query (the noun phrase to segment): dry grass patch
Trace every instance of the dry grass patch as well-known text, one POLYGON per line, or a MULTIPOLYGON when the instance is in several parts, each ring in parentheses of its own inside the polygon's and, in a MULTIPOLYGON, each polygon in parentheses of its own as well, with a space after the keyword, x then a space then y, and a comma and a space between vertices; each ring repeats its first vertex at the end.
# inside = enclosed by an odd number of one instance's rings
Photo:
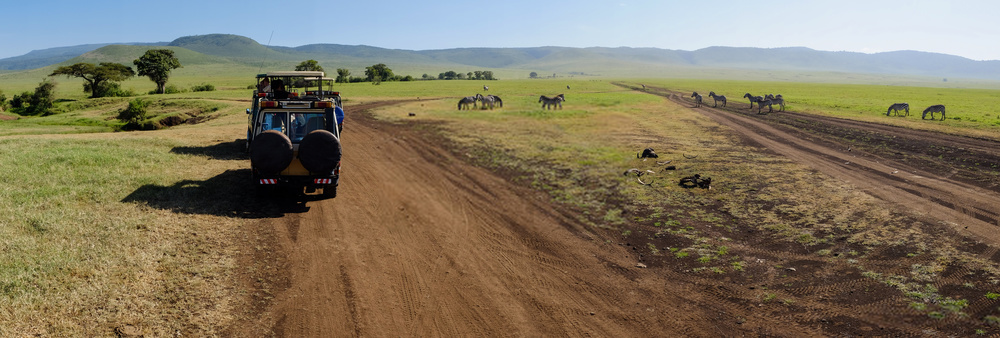
MULTIPOLYGON (((196 210, 168 206, 207 202, 204 195, 229 196, 228 192, 191 189, 244 166, 242 161, 213 156, 211 152, 190 149, 212 149, 240 137, 240 129, 230 127, 243 116, 232 114, 227 127, 198 126, 170 131, 108 134, 17 136, 0 138, 0 178, 6 183, 0 187, 0 300, 0 336, 112 336, 116 329, 147 336, 218 335, 245 303, 247 297, 234 294, 234 273, 241 228, 247 221, 210 208, 196 210)), ((220 208, 232 207, 231 201, 220 208)))

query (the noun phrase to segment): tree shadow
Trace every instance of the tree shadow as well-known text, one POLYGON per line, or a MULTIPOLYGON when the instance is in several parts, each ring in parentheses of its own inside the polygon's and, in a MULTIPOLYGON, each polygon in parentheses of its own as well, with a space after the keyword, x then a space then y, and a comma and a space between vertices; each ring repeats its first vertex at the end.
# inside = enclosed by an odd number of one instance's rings
POLYGON ((247 140, 239 139, 229 142, 225 142, 203 147, 176 147, 171 150, 171 153, 187 155, 193 155, 204 156, 219 160, 245 160, 250 158, 245 150, 247 140))
POLYGON ((246 219, 277 218, 289 213, 303 213, 310 210, 305 202, 317 199, 312 196, 306 196, 296 192, 277 189, 262 189, 252 181, 250 169, 240 169, 227 171, 204 181, 184 180, 169 186, 154 185, 146 185, 137 189, 122 200, 123 203, 141 203, 156 208, 187 214, 200 214, 242 218, 246 219))

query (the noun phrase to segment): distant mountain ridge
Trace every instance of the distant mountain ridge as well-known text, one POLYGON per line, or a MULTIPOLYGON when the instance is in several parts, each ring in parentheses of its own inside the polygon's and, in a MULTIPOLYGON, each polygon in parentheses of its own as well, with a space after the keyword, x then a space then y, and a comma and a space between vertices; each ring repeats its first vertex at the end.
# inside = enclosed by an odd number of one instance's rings
POLYGON ((459 65, 490 69, 536 70, 541 73, 566 72, 573 69, 591 70, 611 69, 602 75, 613 75, 615 71, 630 70, 640 74, 646 69, 670 67, 835 72, 904 75, 1000 80, 1000 61, 978 61, 952 55, 914 51, 899 51, 870 54, 851 52, 819 51, 804 47, 761 48, 745 47, 710 47, 692 51, 652 48, 610 47, 596 47, 462 48, 421 51, 383 48, 361 45, 313 44, 296 47, 265 46, 247 37, 228 34, 210 34, 182 37, 168 43, 94 44, 53 48, 34 51, 24 55, 0 60, 0 70, 24 70, 50 66, 83 57, 107 55, 100 50, 120 45, 155 46, 185 49, 205 55, 204 60, 225 60, 246 65, 263 62, 287 62, 313 59, 332 63, 363 67, 374 63, 405 64, 413 68, 439 68, 459 65))
POLYGON ((38 68, 47 66, 65 61, 105 46, 117 44, 154 46, 159 45, 167 45, 166 41, 156 43, 115 43, 91 44, 63 47, 58 47, 40 50, 35 50, 23 55, 2 59, 0 59, 0 70, 22 70, 38 68))

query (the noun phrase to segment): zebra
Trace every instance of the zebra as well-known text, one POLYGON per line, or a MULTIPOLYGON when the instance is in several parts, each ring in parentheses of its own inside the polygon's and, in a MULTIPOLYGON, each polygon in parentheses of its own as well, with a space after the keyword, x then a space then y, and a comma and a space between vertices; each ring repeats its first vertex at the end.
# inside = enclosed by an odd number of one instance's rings
POLYGON ((493 99, 494 103, 498 105, 502 108, 503 107, 503 103, 500 97, 495 95, 487 95, 487 97, 491 97, 493 99))
POLYGON ((890 116, 890 113, 895 112, 895 116, 900 116, 899 115, 898 111, 903 110, 905 111, 905 116, 908 116, 909 112, 909 107, 908 103, 895 103, 889 107, 887 111, 886 116, 890 116))
POLYGON ((710 91, 709 97, 713 98, 714 102, 715 105, 712 107, 717 107, 718 102, 721 101, 723 102, 723 106, 725 107, 727 103, 727 98, 723 95, 717 95, 713 92, 715 91, 710 91))
POLYGON ((780 107, 779 111, 783 111, 784 109, 784 102, 783 98, 781 94, 779 94, 775 96, 771 94, 767 94, 764 99, 770 99, 773 104, 778 104, 780 107))
POLYGON ((489 89, 489 87, 485 85, 483 86, 484 90, 484 91, 488 91, 489 89))
POLYGON ((751 99, 751 110, 753 103, 757 103, 758 107, 758 114, 762 114, 761 111, 763 105, 768 105, 769 109, 769 113, 774 111, 772 107, 773 100, 768 98, 759 96, 753 96, 748 93, 743 97, 751 99))
POLYGON ((749 93, 747 93, 742 97, 747 98, 748 98, 750 102, 750 109, 752 109, 754 103, 759 102, 757 101, 762 101, 764 98, 760 96, 754 96, 749 93))
POLYGON ((702 103, 703 99, 702 95, 698 94, 697 92, 693 92, 691 96, 695 98, 696 106, 696 107, 700 107, 700 106, 702 103))
POLYGON ((945 107, 946 106, 938 104, 940 105, 934 105, 930 106, 923 111, 922 119, 925 119, 927 114, 930 113, 931 115, 931 120, 934 120, 934 113, 939 112, 941 113, 941 120, 942 122, 945 118, 945 107))
POLYGON ((458 109, 461 110, 464 108, 469 109, 469 105, 473 105, 473 109, 476 105, 476 97, 474 96, 469 96, 462 98, 458 103, 458 109))
POLYGON ((478 101, 483 102, 479 109, 486 109, 486 108, 488 104, 491 111, 494 107, 494 103, 495 103, 492 95, 484 96, 480 94, 476 93, 478 94, 475 97, 478 101))
POLYGON ((563 108, 562 107, 561 102, 566 100, 563 95, 563 93, 551 98, 543 95, 539 97, 539 102, 543 102, 542 107, 544 109, 546 108, 551 109, 551 107, 558 105, 559 109, 563 108))

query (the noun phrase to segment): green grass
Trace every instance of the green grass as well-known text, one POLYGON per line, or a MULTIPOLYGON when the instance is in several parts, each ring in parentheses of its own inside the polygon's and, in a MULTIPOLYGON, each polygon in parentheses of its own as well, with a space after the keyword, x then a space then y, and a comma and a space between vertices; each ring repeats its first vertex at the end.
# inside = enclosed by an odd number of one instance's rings
MULTIPOLYGON (((120 102, 119 98, 65 103, 82 109, 52 116, 0 122, 0 191, 0 304, 0 336, 25 335, 62 336, 108 336, 116 325, 133 325, 149 336, 167 336, 178 330, 212 335, 226 319, 217 315, 230 307, 219 302, 226 284, 220 282, 232 268, 231 230, 221 231, 215 227, 233 227, 239 220, 208 215, 184 215, 129 200, 150 187, 171 187, 184 180, 201 181, 212 177, 227 169, 237 169, 241 164, 230 161, 212 161, 206 157, 176 153, 172 150, 201 145, 219 138, 212 133, 93 133, 109 131, 112 127, 93 121, 103 121, 120 102), (215 309, 191 317, 180 313, 205 309, 208 303, 215 309)), ((164 101, 173 109, 222 109, 240 121, 237 110, 217 101, 195 100, 164 101)), ((154 201, 199 198, 193 194, 178 196, 155 191, 144 199, 154 201)))
MULTIPOLYGON (((28 317, 42 316, 43 312, 32 315, 32 310, 41 310, 40 306, 53 306, 55 313, 71 314, 58 309, 60 305, 71 311, 84 311, 73 307, 93 302, 87 298, 117 295, 123 302, 119 304, 108 304, 108 311, 126 311, 139 304, 143 295, 128 289, 136 277, 133 268, 150 263, 141 251, 150 233, 149 215, 136 206, 123 205, 118 202, 135 188, 144 184, 161 183, 167 178, 158 168, 178 162, 178 158, 165 152, 165 141, 154 139, 130 139, 125 143, 114 140, 101 140, 72 138, 44 139, 7 138, 0 141, 0 180, 6 183, 0 188, 0 238, 4 238, 0 267, 0 297, 7 310, 0 317, 0 322, 9 323, 23 320, 29 323, 39 318, 9 318, 10 314, 27 313, 28 317), (107 278, 124 279, 111 281, 107 278)), ((58 320, 55 330, 87 331, 86 316, 58 320)))
MULTIPOLYGON (((554 200, 580 209, 581 223, 643 241, 655 235, 673 236, 692 244, 670 247, 674 262, 698 262, 700 272, 729 273, 750 270, 740 243, 726 239, 727 233, 748 228, 815 252, 836 252, 825 233, 844 235, 856 262, 889 243, 939 243, 939 238, 917 231, 858 190, 815 174, 805 166, 744 145, 705 116, 654 95, 628 90, 605 81, 547 79, 488 82, 490 93, 503 97, 503 109, 458 111, 457 98, 483 92, 483 81, 430 81, 345 84, 335 87, 344 97, 349 120, 353 104, 387 100, 410 101, 374 112, 380 118, 396 122, 419 121, 436 123, 473 161, 488 167, 510 169, 520 175, 515 180, 547 192, 554 200), (696 173, 718 178, 712 190, 677 188, 678 178, 696 173), (666 172, 652 161, 637 160, 634 153, 646 147, 654 148, 663 160, 672 160, 678 171, 666 172), (563 93, 568 97, 561 110, 541 110, 537 96, 563 93), (658 172, 643 177, 648 186, 621 174, 630 167, 658 172)), ((250 80, 234 76, 207 79, 193 74, 199 67, 178 69, 175 81, 182 87, 204 83, 216 84, 218 91, 142 96, 150 101, 153 118, 197 111, 217 116, 207 124, 156 132, 66 135, 112 131, 118 124, 113 118, 130 98, 87 99, 78 84, 60 87, 60 114, 0 122, 0 180, 0 285, 0 299, 6 307, 0 314, 0 336, 40 327, 43 334, 108 335, 102 328, 134 322, 157 328, 150 336, 170 334, 177 318, 160 311, 195 308, 199 302, 211 302, 212 279, 232 267, 205 265, 206 256, 226 262, 225 245, 211 247, 187 233, 193 225, 202 236, 216 227, 236 227, 240 221, 216 215, 186 215, 123 199, 145 187, 178 200, 205 198, 188 192, 226 171, 245 167, 245 163, 174 153, 171 149, 208 146, 241 136, 250 80)), ((997 111, 992 98, 998 91, 971 89, 661 79, 642 83, 686 91, 747 92, 779 92, 788 98, 791 109, 822 114, 996 135, 998 130, 961 110, 997 111), (978 103, 950 108, 956 118, 943 123, 885 116, 879 100, 909 100, 913 107, 936 92, 978 103), (825 95, 832 92, 849 93, 850 100, 825 95)), ((863 275, 887 283, 932 311, 960 312, 968 303, 927 306, 942 297, 924 286, 940 279, 941 265, 964 264, 995 272, 997 264, 931 245, 919 251, 939 264, 913 265, 907 277, 854 265, 863 275)), ((145 78, 125 82, 143 94, 154 86, 145 78)), ((21 83, 33 88, 37 79, 21 83)), ((207 326, 194 332, 213 332, 207 326)), ((657 245, 647 244, 655 256, 657 245)))
POLYGON ((707 95, 710 90, 726 96, 730 103, 750 104, 742 95, 749 93, 755 95, 782 94, 786 102, 786 109, 803 112, 888 124, 898 124, 906 127, 948 131, 971 130, 996 136, 1000 131, 1000 90, 990 89, 923 87, 896 85, 877 85, 742 81, 720 80, 651 80, 642 84, 669 88, 687 93, 695 91, 702 93, 711 105, 712 101, 707 95), (921 113, 927 106, 943 103, 947 109, 947 119, 943 121, 921 120, 921 113), (886 117, 886 109, 895 102, 906 102, 910 104, 910 117, 886 117))

